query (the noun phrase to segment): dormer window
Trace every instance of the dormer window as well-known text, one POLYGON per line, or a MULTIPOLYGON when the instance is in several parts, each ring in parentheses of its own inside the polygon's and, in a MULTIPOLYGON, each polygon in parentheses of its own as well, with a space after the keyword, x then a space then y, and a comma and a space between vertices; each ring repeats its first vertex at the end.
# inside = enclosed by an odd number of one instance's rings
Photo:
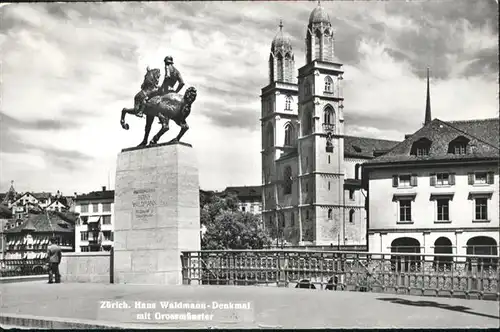
POLYGON ((469 139, 463 136, 460 136, 451 141, 449 145, 448 152, 457 155, 465 155, 467 152, 467 146, 469 142, 469 139))
POLYGON ((432 142, 429 139, 425 138, 421 138, 413 143, 410 153, 412 155, 418 156, 419 157, 428 156, 432 142))

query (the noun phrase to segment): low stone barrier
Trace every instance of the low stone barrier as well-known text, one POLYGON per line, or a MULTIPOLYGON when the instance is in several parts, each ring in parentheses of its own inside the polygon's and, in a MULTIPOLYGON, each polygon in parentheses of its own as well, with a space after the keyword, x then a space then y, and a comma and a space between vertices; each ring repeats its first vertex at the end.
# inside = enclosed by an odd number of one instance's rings
POLYGON ((79 253, 64 253, 59 267, 61 276, 61 281, 64 282, 101 283, 110 283, 110 269, 111 265, 110 260, 110 252, 83 252, 79 253))

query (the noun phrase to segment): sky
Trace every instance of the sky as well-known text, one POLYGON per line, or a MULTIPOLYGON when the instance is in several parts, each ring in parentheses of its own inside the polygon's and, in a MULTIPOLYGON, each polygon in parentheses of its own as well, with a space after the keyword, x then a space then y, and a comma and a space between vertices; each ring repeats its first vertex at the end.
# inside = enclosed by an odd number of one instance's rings
MULTIPOLYGON (((133 97, 139 90, 147 67, 161 68, 163 81, 163 60, 166 55, 172 56, 188 87, 195 86, 199 94, 188 119, 190 129, 181 140, 193 144, 197 156, 201 189, 221 190, 228 186, 261 184, 260 91, 269 84, 268 63, 271 42, 279 30, 279 20, 283 20, 283 31, 291 36, 297 69, 305 65, 305 35, 310 13, 317 5, 316 1, 209 1, 202 2, 20 3, 2 5, 0 12, 0 192, 7 191, 12 180, 17 191, 84 193, 106 186, 114 188, 116 158, 122 148, 136 146, 142 139, 145 119, 128 116, 130 131, 123 130, 119 123, 121 108, 133 106, 133 97)), ((498 117, 498 5, 496 0, 433 0, 429 1, 324 1, 320 4, 328 13, 335 32, 335 55, 344 66, 344 107, 346 135, 402 140, 405 134, 416 131, 424 120, 426 84, 426 68, 430 67, 432 117, 444 120, 461 120, 498 117)), ((161 141, 166 142, 178 133, 179 127, 172 125, 161 141)), ((155 121, 150 138, 161 126, 155 121)))

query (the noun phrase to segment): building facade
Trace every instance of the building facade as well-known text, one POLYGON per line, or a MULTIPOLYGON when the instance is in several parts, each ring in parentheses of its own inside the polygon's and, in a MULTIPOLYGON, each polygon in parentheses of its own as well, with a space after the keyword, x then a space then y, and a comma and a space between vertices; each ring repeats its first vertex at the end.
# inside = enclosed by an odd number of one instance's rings
POLYGON ((78 252, 101 251, 101 250, 108 251, 113 247, 114 215, 114 190, 107 190, 103 186, 101 191, 96 191, 81 195, 77 195, 74 201, 74 208, 76 213, 79 214, 79 219, 75 229, 75 251, 78 252))
POLYGON ((328 246, 333 245, 362 246, 367 244, 366 229, 365 194, 361 186, 359 169, 362 163, 395 146, 398 142, 344 135, 344 114, 342 82, 344 71, 334 54, 334 33, 328 14, 319 4, 310 15, 306 31, 306 64, 298 70, 298 79, 296 79, 295 62, 291 39, 284 31, 281 23, 277 34, 272 42, 269 60, 269 83, 261 92, 262 170, 262 215, 265 227, 275 239, 280 238, 295 246, 328 246))
POLYGON ((238 199, 239 203, 238 204, 239 210, 243 212, 248 212, 261 217, 262 209, 262 186, 235 186, 233 187, 228 187, 219 195, 223 196, 230 193, 234 194, 238 199))
POLYGON ((22 219, 12 219, 4 224, 3 234, 5 242, 4 247, 4 259, 45 259, 50 238, 56 238, 63 252, 74 252, 74 226, 77 219, 76 214, 53 211, 45 211, 41 213, 32 213, 26 216, 22 219))
POLYGON ((363 165, 363 183, 369 194, 368 217, 369 250, 373 252, 418 252, 434 254, 438 253, 498 255, 499 231, 499 178, 498 169, 499 147, 499 118, 491 119, 464 121, 443 121, 427 117, 426 123, 423 127, 387 153, 370 161, 363 165))

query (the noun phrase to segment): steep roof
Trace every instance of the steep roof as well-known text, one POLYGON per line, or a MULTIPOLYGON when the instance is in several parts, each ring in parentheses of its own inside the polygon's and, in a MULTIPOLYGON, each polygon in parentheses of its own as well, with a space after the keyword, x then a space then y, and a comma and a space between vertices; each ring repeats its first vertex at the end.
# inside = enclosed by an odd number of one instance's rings
POLYGON ((454 160, 491 159, 498 159, 499 155, 499 146, 498 142, 499 132, 498 119, 459 121, 446 122, 438 119, 435 119, 423 127, 385 154, 367 162, 367 164, 395 163, 400 162, 423 161, 454 160), (468 145, 470 147, 465 155, 456 155, 448 152, 449 143, 460 136, 464 137, 469 140, 468 145), (414 143, 422 139, 428 139, 431 143, 428 156, 418 156, 410 154, 411 149, 414 143))
POLYGON ((97 200, 110 199, 114 199, 114 195, 115 191, 113 190, 102 190, 100 191, 94 191, 87 194, 78 195, 75 200, 75 201, 88 200, 97 200))
POLYGON ((455 128, 462 131, 483 141, 492 145, 499 146, 499 131, 500 123, 499 118, 491 118, 489 119, 470 120, 460 121, 447 121, 446 123, 455 128))
POLYGON ((34 232, 40 232, 69 233, 73 232, 74 225, 63 218, 60 213, 50 211, 46 211, 48 212, 37 214, 31 214, 25 219, 24 219, 22 224, 13 228, 5 230, 5 233, 16 233, 32 228, 34 229, 34 232))
POLYGON ((4 204, 0 204, 0 219, 8 219, 12 217, 12 213, 8 206, 4 204))
POLYGON ((351 157, 368 158, 370 159, 375 157, 374 154, 375 151, 387 151, 391 149, 401 142, 389 140, 368 138, 364 137, 348 136, 344 136, 344 157, 351 157))
POLYGON ((51 193, 47 192, 41 192, 39 193, 31 193, 33 196, 39 200, 44 199, 48 199, 52 196, 51 193))

